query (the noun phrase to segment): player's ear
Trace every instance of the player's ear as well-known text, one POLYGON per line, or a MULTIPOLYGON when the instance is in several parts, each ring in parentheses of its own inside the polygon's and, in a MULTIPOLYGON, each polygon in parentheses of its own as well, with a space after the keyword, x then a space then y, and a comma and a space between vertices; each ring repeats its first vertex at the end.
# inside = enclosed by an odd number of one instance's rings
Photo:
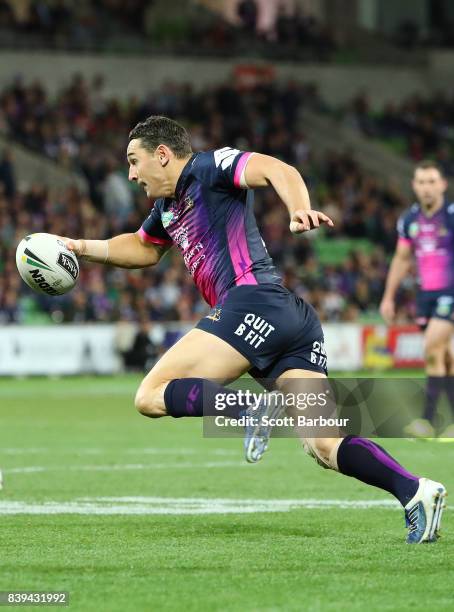
POLYGON ((166 166, 170 160, 170 150, 167 146, 163 145, 159 145, 156 151, 156 154, 162 167, 166 166))

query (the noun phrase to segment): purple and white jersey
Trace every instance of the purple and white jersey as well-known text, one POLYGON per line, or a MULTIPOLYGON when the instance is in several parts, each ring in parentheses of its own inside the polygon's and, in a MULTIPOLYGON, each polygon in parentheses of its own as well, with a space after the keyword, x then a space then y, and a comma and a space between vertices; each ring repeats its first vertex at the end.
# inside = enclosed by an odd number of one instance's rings
POLYGON ((454 290, 454 203, 445 203, 442 208, 430 217, 426 216, 419 205, 415 204, 400 217, 397 227, 399 238, 398 242, 410 245, 415 253, 417 264, 420 287, 424 291, 454 290))
POLYGON ((253 191, 245 188, 244 172, 250 153, 227 147, 218 150, 194 154, 183 169, 175 188, 175 198, 161 198, 156 201, 150 214, 138 232, 147 241, 162 245, 176 244, 182 254, 186 266, 206 301, 212 306, 220 302, 230 288, 240 285, 250 285, 268 283, 281 284, 281 280, 267 251, 257 226, 253 211, 253 191))

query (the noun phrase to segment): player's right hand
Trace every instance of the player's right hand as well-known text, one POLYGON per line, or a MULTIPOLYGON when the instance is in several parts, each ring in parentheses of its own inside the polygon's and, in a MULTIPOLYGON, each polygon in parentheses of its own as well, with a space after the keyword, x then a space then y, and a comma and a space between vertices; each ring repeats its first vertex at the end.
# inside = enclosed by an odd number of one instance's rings
POLYGON ((394 300, 388 298, 384 298, 380 305, 380 313, 383 318, 387 324, 391 324, 395 317, 395 304, 394 300))
POLYGON ((317 228, 322 224, 326 224, 331 227, 334 227, 334 222, 328 216, 321 212, 313 210, 305 210, 301 209, 295 211, 292 216, 289 227, 291 232, 297 234, 305 232, 317 228))

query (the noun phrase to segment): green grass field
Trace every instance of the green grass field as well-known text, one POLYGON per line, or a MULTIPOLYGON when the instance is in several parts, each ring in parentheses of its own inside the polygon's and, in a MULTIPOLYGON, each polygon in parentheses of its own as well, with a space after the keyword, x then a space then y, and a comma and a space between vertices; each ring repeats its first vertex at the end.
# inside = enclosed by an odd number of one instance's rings
MULTIPOLYGON (((244 464, 240 439, 205 439, 199 420, 148 420, 134 412, 133 399, 138 377, 45 380, 0 380, 0 465, 4 474, 4 489, 0 493, 1 548, 0 590, 69 591, 71 611, 260 611, 399 610, 454 609, 452 578, 454 570, 454 513, 448 508, 444 516, 442 538, 436 545, 406 546, 403 513, 386 493, 319 467, 301 451, 295 439, 275 439, 262 463, 252 466, 244 464)), ((383 443, 398 459, 415 472, 439 479, 454 490, 453 445, 390 439, 383 443)))

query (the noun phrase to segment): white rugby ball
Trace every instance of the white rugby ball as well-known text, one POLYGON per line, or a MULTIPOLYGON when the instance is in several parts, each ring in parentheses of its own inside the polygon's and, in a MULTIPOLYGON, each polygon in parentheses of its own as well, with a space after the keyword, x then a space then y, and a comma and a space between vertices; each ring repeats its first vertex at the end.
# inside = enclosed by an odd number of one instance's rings
POLYGON ((36 233, 25 237, 19 244, 16 251, 16 264, 20 275, 26 284, 37 292, 52 296, 63 295, 73 288, 79 276, 79 265, 75 254, 67 249, 64 243, 55 235, 44 233, 36 233))

